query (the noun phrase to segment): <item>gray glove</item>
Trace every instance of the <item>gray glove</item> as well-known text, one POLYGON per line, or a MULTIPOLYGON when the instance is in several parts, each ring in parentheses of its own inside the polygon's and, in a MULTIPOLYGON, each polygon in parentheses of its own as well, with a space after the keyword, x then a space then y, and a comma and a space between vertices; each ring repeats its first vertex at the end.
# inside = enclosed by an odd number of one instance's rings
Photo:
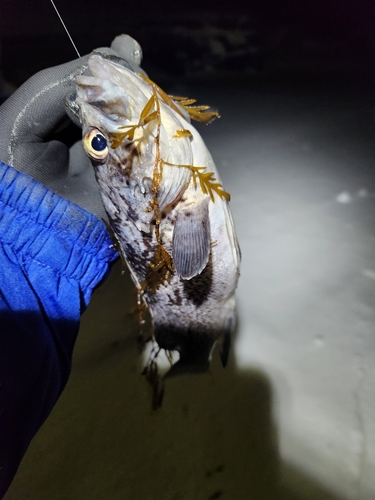
MULTIPOLYGON (((22 172, 27 174, 50 189, 101 218, 106 218, 91 162, 85 155, 81 142, 81 131, 70 122, 66 112, 65 101, 68 96, 75 92, 75 75, 88 73, 87 64, 88 55, 65 64, 44 70, 33 76, 13 94, 0 108, 0 160, 22 172)), ((140 71, 141 50, 137 42, 130 37, 123 35, 114 40, 110 49, 106 48, 98 49, 100 53, 127 59, 121 63, 135 71, 140 71)))

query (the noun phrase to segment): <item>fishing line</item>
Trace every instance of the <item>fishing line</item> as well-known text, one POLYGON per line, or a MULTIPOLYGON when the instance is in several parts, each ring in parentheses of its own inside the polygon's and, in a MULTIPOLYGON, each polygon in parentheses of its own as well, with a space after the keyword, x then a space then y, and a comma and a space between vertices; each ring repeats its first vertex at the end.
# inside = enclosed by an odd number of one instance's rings
POLYGON ((50 0, 65 30, 75 50, 78 55, 78 57, 81 57, 79 52, 75 44, 74 43, 72 38, 64 22, 63 21, 61 16, 58 10, 53 1, 54 0, 50 0))

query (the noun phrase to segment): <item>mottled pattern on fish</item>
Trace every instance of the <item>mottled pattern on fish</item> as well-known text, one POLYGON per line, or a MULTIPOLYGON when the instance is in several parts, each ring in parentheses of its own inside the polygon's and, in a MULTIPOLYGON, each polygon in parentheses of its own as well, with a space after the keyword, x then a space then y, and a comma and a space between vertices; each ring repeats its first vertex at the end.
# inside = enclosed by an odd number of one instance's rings
POLYGON ((227 199, 229 195, 224 191, 212 158, 198 133, 192 125, 185 109, 163 98, 162 91, 146 78, 98 55, 89 58, 89 68, 93 76, 77 76, 77 103, 79 107, 86 150, 92 159, 104 206, 123 255, 135 283, 150 311, 154 327, 154 338, 162 349, 179 351, 181 362, 192 363, 205 363, 215 341, 227 337, 233 329, 235 321, 235 303, 234 294, 239 274, 239 250, 227 199), (107 141, 108 149, 91 154, 90 150, 98 130, 107 141))

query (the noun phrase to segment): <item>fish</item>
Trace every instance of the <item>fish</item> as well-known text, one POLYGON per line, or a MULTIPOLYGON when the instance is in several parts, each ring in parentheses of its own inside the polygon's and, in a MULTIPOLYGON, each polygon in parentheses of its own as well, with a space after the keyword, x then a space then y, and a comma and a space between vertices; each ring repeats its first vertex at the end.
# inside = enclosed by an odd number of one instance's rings
POLYGON ((116 238, 118 249, 129 270, 140 297, 149 310, 153 328, 153 338, 160 350, 179 353, 178 366, 207 366, 215 343, 221 343, 221 359, 224 367, 227 363, 231 336, 236 324, 235 293, 239 276, 240 250, 229 205, 230 196, 224 189, 214 162, 198 131, 191 123, 192 118, 207 124, 219 115, 207 106, 196 106, 193 99, 168 95, 143 73, 133 71, 128 65, 108 55, 93 53, 88 60, 89 75, 76 75, 76 94, 74 102, 81 123, 83 147, 92 164, 110 226, 116 238))

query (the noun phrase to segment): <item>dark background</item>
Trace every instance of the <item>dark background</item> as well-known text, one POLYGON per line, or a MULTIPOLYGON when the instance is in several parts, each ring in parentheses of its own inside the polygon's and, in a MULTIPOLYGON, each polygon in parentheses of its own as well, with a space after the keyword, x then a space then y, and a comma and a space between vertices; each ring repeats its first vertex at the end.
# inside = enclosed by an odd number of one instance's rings
MULTIPOLYGON (((189 0, 189 2, 181 2, 141 0, 137 2, 57 0, 56 4, 82 56, 98 46, 107 46, 115 36, 127 32, 141 43, 144 53, 144 66, 146 70, 178 76, 185 76, 242 71, 265 74, 276 73, 323 73, 359 71, 369 75, 373 60, 374 30, 373 5, 369 0, 324 0, 248 1, 233 0, 226 2, 189 0)), ((49 0, 1 0, 0 7, 1 64, 5 78, 17 86, 38 69, 65 62, 75 57, 75 53, 49 0)))

